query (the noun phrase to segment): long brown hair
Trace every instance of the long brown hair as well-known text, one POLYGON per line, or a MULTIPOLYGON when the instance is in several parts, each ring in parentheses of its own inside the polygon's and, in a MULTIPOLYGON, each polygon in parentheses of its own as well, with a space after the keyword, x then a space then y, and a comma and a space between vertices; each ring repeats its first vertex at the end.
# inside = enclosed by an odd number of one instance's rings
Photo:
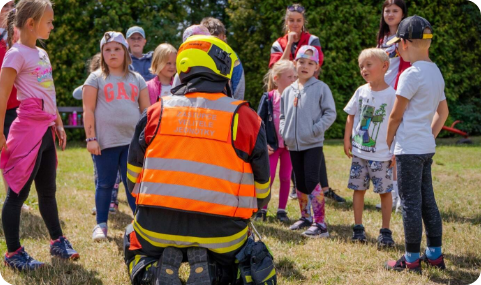
POLYGON ((384 9, 389 6, 394 4, 401 8, 403 15, 401 21, 407 17, 408 13, 406 4, 404 0, 386 0, 383 5, 382 8, 381 12, 380 25, 377 37, 377 45, 379 45, 384 38, 389 32, 389 27, 385 21, 384 18, 384 9))
POLYGON ((52 3, 48 0, 20 0, 14 9, 9 12, 7 16, 7 25, 6 25, 8 33, 7 42, 9 49, 13 44, 14 26, 21 30, 24 27, 28 19, 31 18, 36 22, 41 19, 47 7, 52 7, 52 3))

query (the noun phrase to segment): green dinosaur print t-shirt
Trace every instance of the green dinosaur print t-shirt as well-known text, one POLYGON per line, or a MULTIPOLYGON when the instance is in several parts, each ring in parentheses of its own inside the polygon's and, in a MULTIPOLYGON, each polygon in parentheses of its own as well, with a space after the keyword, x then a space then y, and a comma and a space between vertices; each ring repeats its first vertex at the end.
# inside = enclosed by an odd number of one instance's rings
POLYGON ((382 161, 387 161, 391 160, 392 152, 388 147, 386 142, 387 134, 388 120, 393 107, 396 96, 395 91, 391 86, 381 91, 372 91, 368 84, 366 84, 358 88, 344 109, 347 114, 354 115, 354 121, 352 133, 352 154, 356 156, 367 160, 382 161))

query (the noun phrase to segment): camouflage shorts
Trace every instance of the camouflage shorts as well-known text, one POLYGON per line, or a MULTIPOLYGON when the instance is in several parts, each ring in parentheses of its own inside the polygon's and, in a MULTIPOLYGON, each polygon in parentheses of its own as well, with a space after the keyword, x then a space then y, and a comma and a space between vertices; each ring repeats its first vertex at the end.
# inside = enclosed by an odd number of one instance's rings
POLYGON ((350 173, 350 177, 348 183, 348 188, 354 190, 367 190, 370 186, 370 181, 372 181, 374 193, 381 194, 390 193, 393 189, 392 173, 393 169, 389 167, 391 161, 375 161, 367 160, 354 156, 353 155, 350 173))

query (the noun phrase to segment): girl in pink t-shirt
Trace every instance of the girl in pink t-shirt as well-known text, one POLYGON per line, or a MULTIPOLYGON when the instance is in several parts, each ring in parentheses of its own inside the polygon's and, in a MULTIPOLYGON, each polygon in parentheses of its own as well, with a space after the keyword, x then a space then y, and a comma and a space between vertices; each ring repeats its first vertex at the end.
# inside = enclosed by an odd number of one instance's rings
POLYGON ((35 180, 40 212, 50 234, 50 255, 64 259, 78 259, 79 255, 63 235, 59 220, 56 198, 56 171, 57 161, 54 141, 57 134, 60 146, 64 151, 66 144, 66 135, 56 105, 56 96, 50 61, 46 51, 36 46, 37 39, 48 39, 53 27, 54 14, 50 0, 21 0, 8 15, 8 43, 10 48, 5 55, 0 78, 0 128, 3 128, 7 101, 13 85, 18 89, 17 99, 21 102, 18 111, 18 118, 13 121, 7 142, 1 131, 0 145, 3 149, 0 164, 9 187, 2 213, 2 223, 7 246, 5 262, 8 266, 20 270, 34 270, 44 265, 29 256, 20 244, 19 233, 21 207, 29 195, 31 183, 35 180), (19 32, 19 41, 12 45, 12 41, 14 23, 19 32))
MULTIPOLYGON (((262 97, 258 110, 258 114, 263 119, 266 129, 270 164, 271 186, 275 178, 278 160, 280 160, 280 166, 279 175, 280 181, 279 204, 277 214, 277 219, 283 222, 289 222, 285 208, 286 208, 289 192, 292 167, 289 152, 284 144, 282 137, 279 132, 280 112, 280 105, 282 93, 286 87, 293 83, 296 79, 294 64, 290 61, 286 60, 279 60, 273 66, 266 76, 267 86, 268 93, 262 97)), ((256 214, 256 220, 263 219, 261 220, 266 221, 267 204, 263 209, 256 214)))

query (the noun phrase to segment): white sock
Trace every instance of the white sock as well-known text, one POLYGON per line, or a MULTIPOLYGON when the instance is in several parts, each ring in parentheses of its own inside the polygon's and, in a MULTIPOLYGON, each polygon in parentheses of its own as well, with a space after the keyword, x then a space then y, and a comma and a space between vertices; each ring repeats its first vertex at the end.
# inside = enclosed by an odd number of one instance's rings
POLYGON ((399 198, 398 190, 398 186, 397 181, 393 181, 393 189, 391 193, 392 193, 392 196, 393 202, 394 200, 399 198))

